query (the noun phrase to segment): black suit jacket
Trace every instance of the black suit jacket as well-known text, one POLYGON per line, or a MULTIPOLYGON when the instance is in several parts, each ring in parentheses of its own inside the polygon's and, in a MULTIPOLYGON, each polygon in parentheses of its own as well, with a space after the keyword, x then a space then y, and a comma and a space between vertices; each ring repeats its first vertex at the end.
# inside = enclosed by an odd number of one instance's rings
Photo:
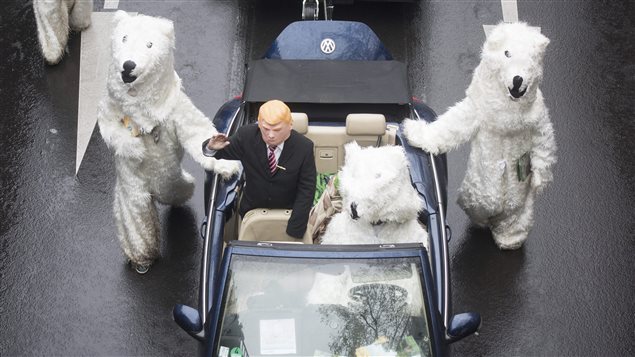
POLYGON ((207 149, 207 140, 203 144, 203 151, 206 156, 213 156, 218 159, 240 160, 244 168, 246 179, 246 184, 240 207, 241 216, 251 209, 258 208, 277 208, 292 209, 292 213, 287 226, 287 234, 300 239, 305 234, 309 214, 314 196, 316 181, 316 171, 312 141, 293 130, 284 144, 283 150, 278 161, 278 165, 286 169, 279 169, 272 175, 269 169, 267 155, 267 148, 256 123, 240 127, 235 134, 229 138, 229 145, 223 149, 216 152, 207 149))

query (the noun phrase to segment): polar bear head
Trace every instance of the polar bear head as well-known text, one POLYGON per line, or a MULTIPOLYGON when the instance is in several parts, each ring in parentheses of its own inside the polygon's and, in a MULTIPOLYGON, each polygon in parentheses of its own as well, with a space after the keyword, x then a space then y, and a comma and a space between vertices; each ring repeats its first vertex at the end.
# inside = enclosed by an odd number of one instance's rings
POLYGON ((345 145, 345 162, 339 174, 339 188, 343 201, 343 210, 347 212, 352 219, 364 221, 372 224, 383 222, 403 222, 415 219, 422 208, 422 201, 411 183, 407 160, 403 148, 396 146, 389 146, 362 148, 355 142, 345 145))
POLYGON ((501 23, 492 30, 482 48, 482 62, 492 76, 491 80, 498 82, 497 87, 514 102, 523 98, 531 101, 534 97, 539 84, 542 78, 544 52, 550 40, 540 33, 539 29, 530 27, 525 23, 519 22, 517 23, 501 23))
POLYGON ((114 27, 111 39, 112 61, 110 75, 111 79, 115 84, 126 88, 157 85, 157 81, 174 71, 174 57, 173 53, 175 44, 174 27, 172 21, 162 18, 140 15, 132 16, 123 11, 116 11, 113 21, 114 27))

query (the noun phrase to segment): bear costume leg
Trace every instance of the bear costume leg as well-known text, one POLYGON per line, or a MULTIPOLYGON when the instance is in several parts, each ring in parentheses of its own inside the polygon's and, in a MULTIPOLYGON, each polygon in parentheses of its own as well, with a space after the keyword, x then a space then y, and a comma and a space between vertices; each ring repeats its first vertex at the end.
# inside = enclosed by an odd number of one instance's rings
POLYGON ((36 20, 39 41, 43 55, 48 63, 52 65, 58 63, 61 59, 64 53, 68 38, 69 28, 69 16, 67 7, 65 1, 57 0, 58 1, 34 0, 33 7, 36 20))
POLYGON ((160 227, 157 210, 151 196, 148 192, 139 191, 136 186, 132 186, 122 182, 118 178, 115 188, 114 211, 115 220, 118 230, 118 237, 125 254, 132 263, 136 265, 148 267, 160 255, 159 238, 160 227))
POLYGON ((480 206, 475 206, 470 204, 468 200, 460 192, 457 202, 464 211, 468 216, 470 218, 471 222, 480 227, 488 227, 490 219, 489 211, 480 206))
POLYGON ((533 210, 535 195, 535 191, 529 191, 524 205, 510 214, 500 217, 491 218, 491 231, 496 244, 500 249, 507 250, 512 250, 520 248, 526 239, 533 224, 533 210))
POLYGON ((502 210, 502 206, 500 203, 496 204, 497 198, 484 194, 487 190, 481 187, 473 185, 466 175, 466 177, 459 188, 457 203, 469 217, 472 223, 480 227, 489 227, 491 218, 501 214, 502 210))
POLYGON ((77 0, 73 6, 71 10, 69 20, 70 28, 76 31, 81 31, 87 28, 91 25, 91 16, 93 9, 93 0, 77 0))
POLYGON ((193 176, 184 170, 181 170, 181 176, 166 183, 166 185, 160 188, 157 193, 157 200, 161 203, 173 206, 180 206, 184 204, 192 197, 195 186, 195 180, 193 176))
POLYGON ((51 65, 57 64, 62 58, 66 49, 69 35, 69 29, 80 31, 85 29, 90 26, 93 7, 93 0, 78 0, 75 2, 67 0, 33 0, 33 7, 36 21, 39 41, 44 58, 51 65))

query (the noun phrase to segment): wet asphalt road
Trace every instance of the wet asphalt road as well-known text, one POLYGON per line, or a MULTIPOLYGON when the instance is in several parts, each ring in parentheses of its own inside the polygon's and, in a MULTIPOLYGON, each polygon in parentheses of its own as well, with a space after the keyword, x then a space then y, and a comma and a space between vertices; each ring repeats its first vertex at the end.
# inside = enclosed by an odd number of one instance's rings
MULTIPOLYGON (((484 316, 481 333, 453 345, 456 356, 492 355, 497 356, 584 356, 635 355, 635 178, 633 102, 635 95, 635 35, 633 1, 561 1, 555 2, 521 1, 518 6, 519 18, 539 27, 551 41, 546 57, 542 88, 555 127, 559 158, 553 185, 538 199, 535 226, 523 249, 505 253, 495 248, 489 232, 473 227, 454 201, 467 164, 468 146, 449 154, 448 219, 454 233, 451 245, 454 312, 476 310, 484 316)), ((116 239, 111 207, 114 180, 112 159, 96 129, 78 175, 74 175, 79 57, 79 36, 72 36, 68 55, 59 66, 45 66, 38 49, 31 3, 5 0, 0 8, 0 160, 2 180, 0 222, 0 356, 25 355, 194 355, 199 346, 171 321, 171 308, 177 302, 196 306, 201 244, 197 230, 203 216, 201 183, 188 205, 180 208, 161 207, 163 256, 148 275, 140 276, 127 268, 116 239)), ((293 2, 207 1, 157 1, 121 2, 120 9, 167 17, 176 22, 176 68, 192 101, 211 118, 223 101, 240 92, 244 60, 259 56, 280 29, 300 15, 293 2)), ((362 20, 377 32, 397 58, 409 63, 413 93, 440 113, 464 96, 484 38, 481 24, 496 24, 501 18, 500 1, 424 1, 415 5, 363 5, 335 8, 335 18, 362 20)), ((189 159, 185 165, 202 184, 203 174, 189 159)), ((95 0, 95 9, 102 12, 103 1, 95 0)))

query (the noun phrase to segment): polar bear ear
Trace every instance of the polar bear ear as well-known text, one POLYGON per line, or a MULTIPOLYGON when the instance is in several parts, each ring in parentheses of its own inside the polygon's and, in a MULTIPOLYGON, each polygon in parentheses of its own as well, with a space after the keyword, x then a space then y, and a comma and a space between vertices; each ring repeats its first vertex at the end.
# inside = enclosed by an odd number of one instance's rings
POLYGON ((158 24, 158 28, 161 34, 162 34, 168 38, 171 47, 174 47, 175 42, 174 25, 172 21, 167 19, 161 18, 160 17, 158 24))
POLYGON ((351 157, 355 154, 361 151, 361 148, 356 141, 352 141, 344 146, 345 152, 345 158, 347 158, 351 157))
POLYGON ((496 52, 500 50, 505 37, 503 29, 500 27, 505 25, 500 23, 496 28, 493 29, 487 37, 484 45, 483 52, 496 52))
POLYGON ((544 53, 548 44, 550 43, 550 40, 545 36, 538 32, 537 34, 536 41, 536 46, 538 50, 538 53, 544 53))
POLYGON ((112 19, 113 26, 117 26, 117 24, 123 20, 131 17, 128 13, 122 10, 119 10, 114 13, 113 20, 112 19))
POLYGON ((394 167, 409 167, 408 161, 406 156, 406 152, 402 146, 394 145, 388 145, 378 148, 387 154, 385 156, 390 158, 391 163, 393 163, 394 167))

